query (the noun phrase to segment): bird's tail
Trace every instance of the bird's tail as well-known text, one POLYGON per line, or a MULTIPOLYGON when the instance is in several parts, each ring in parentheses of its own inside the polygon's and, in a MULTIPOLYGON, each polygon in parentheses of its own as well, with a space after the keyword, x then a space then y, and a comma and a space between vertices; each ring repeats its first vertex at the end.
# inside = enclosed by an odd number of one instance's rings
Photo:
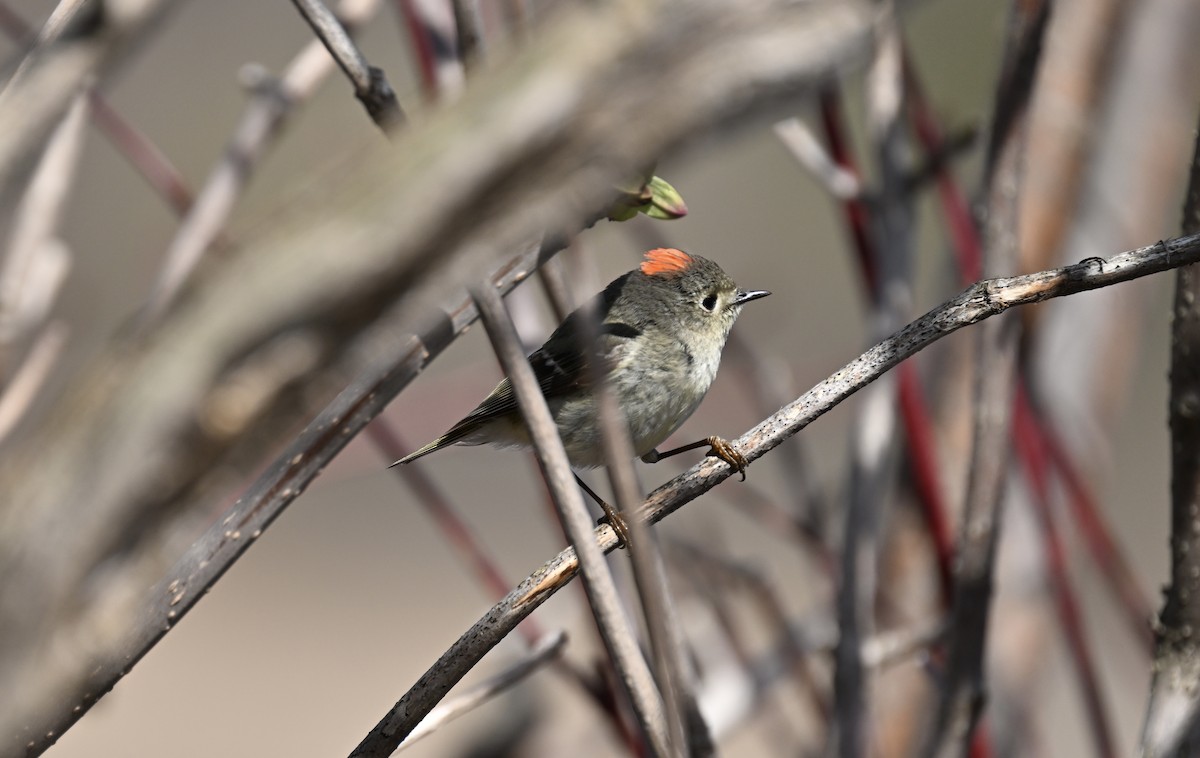
POLYGON ((391 464, 389 468, 408 463, 433 452, 461 442, 465 444, 479 444, 479 442, 466 439, 471 433, 474 428, 469 422, 469 417, 457 424, 443 435, 391 464))
POLYGON ((454 443, 446 441, 446 437, 439 437, 439 438, 425 445, 417 450, 390 464, 389 468, 407 463, 454 443))

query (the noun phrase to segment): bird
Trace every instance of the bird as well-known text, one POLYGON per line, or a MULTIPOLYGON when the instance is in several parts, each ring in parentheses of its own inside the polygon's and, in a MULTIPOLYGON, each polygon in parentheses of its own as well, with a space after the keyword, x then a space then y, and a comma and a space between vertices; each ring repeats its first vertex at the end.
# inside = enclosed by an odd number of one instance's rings
MULTIPOLYGON (((647 464, 706 445, 745 479, 746 459, 726 441, 714 436, 661 453, 656 449, 690 417, 702 401, 716 375, 727 338, 744 305, 769 295, 769 291, 740 289, 716 262, 672 248, 659 248, 646 252, 639 267, 619 276, 589 302, 572 312, 528 359, 556 425, 572 467, 587 469, 605 465, 600 423, 580 335, 589 333, 582 319, 598 320, 596 353, 626 421, 636 455, 647 464)), ((505 377, 476 408, 439 437, 392 464, 403 465, 450 446, 491 444, 498 447, 529 448, 530 442, 510 380, 505 377)), ((609 512, 607 506, 576 476, 577 482, 609 512)))

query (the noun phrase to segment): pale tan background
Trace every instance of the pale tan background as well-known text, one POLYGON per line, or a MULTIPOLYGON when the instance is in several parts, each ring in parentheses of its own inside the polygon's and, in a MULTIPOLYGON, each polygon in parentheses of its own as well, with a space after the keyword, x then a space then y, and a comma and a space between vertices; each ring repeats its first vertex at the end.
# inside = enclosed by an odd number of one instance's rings
MULTIPOLYGON (((162 643, 51 752, 57 756, 323 756, 345 754, 451 641, 487 608, 490 602, 462 570, 407 490, 384 470, 385 460, 357 440, 162 643)), ((861 301, 837 209, 794 163, 768 130, 707 144, 658 168, 688 199, 689 218, 659 228, 674 243, 717 260, 744 286, 770 288, 774 296, 748 309, 736 328, 756 346, 780 354, 796 371, 798 391, 827 375, 866 346, 861 301)), ((277 72, 310 35, 289 2, 208 0, 185 4, 156 42, 135 58, 108 93, 116 106, 158 143, 195 186, 200 186, 244 104, 235 78, 240 65, 254 60, 277 72)), ((78 260, 61 305, 72 325, 72 365, 109 338, 141 302, 176 219, 102 138, 92 134, 66 230, 78 260)), ((1147 589, 1166 579, 1167 487, 1165 408, 1167 276, 1154 280, 1139 376, 1106 480, 1098 483, 1103 501, 1147 589)), ((513 582, 558 549, 562 539, 548 522, 531 460, 517 453, 456 448, 428 459, 427 468, 485 538, 513 582)), ((912 9, 905 22, 926 83, 943 115, 955 123, 986 123, 1004 18, 1004 3, 931 0, 912 9)), ((256 175, 238 223, 243 227, 348 145, 378 138, 343 80, 335 78, 291 121, 281 142, 256 175)), ((455 345, 387 411, 411 443, 425 442, 466 412, 500 375, 478 328, 455 345)), ((733 479, 671 519, 663 528, 696 539, 724 539, 733 553, 772 571, 798 613, 825 599, 823 589, 805 587, 793 551, 722 502, 738 485, 733 479)), ((1088 615, 1122 749, 1133 748, 1149 677, 1110 610, 1089 597, 1088 615)), ((519 695, 470 715, 410 753, 414 756, 452 755, 508 718, 512 702, 591 718, 586 706, 551 674, 541 673, 519 695)), ((1045 683, 1059 707, 1038 725, 1046 754, 1081 754, 1087 744, 1067 667, 1057 653, 1045 683)), ((757 420, 727 369, 679 439, 716 433, 734 437, 757 420)), ((362 39, 365 54, 388 71, 405 107, 416 107, 415 85, 399 25, 388 11, 362 39)), ((824 485, 836 491, 844 471, 844 438, 852 402, 806 430, 824 485)), ((602 272, 601 283, 633 265, 640 243, 624 229, 603 223, 580 241, 602 272)), ((584 657, 595 638, 577 589, 560 594, 536 613, 543 626, 571 629, 571 654, 584 657)), ((921 311, 943 299, 941 264, 924 266, 917 307, 921 311)), ((557 732, 603 747, 607 731, 558 717, 557 732)), ((769 491, 782 485, 769 458, 750 471, 755 484, 769 491)), ((30 22, 39 22, 54 4, 27 0, 13 4, 30 22)), ((942 240, 928 231, 922 238, 922 259, 942 261, 942 240)), ((482 668, 491 669, 520 650, 514 641, 493 652, 482 668)), ((673 468, 641 470, 647 487, 664 482, 673 468)), ((728 755, 754 755, 754 743, 734 740, 728 755)))

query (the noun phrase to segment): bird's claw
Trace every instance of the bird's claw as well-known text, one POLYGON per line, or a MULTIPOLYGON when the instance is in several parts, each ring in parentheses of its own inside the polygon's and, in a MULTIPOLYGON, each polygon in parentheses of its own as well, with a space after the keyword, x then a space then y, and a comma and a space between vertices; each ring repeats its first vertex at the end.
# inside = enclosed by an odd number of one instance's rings
POLYGON ((716 457, 726 462, 733 471, 741 475, 740 481, 745 481, 746 477, 745 471, 749 464, 745 456, 735 449, 731 443, 718 436, 712 436, 707 439, 711 449, 708 454, 716 457))
POLYGON ((606 524, 612 527, 618 539, 617 549, 621 549, 626 547, 630 544, 628 524, 623 515, 605 503, 605 515, 597 520, 597 525, 602 525, 606 524))

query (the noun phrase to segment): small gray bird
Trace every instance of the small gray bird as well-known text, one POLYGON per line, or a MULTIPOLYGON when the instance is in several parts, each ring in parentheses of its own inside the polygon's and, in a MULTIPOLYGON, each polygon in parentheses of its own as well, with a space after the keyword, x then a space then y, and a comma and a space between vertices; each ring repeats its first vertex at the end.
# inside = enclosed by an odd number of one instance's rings
MULTIPOLYGON (((651 463, 674 454, 706 445, 744 476, 745 459, 718 436, 660 454, 656 448, 696 410, 715 377, 727 337, 744 303, 769 295, 765 290, 741 290, 715 262, 674 249, 659 249, 648 251, 640 267, 616 279, 590 304, 573 312, 528 359, 551 411, 571 464, 581 469, 605 465, 595 399, 589 388, 588 372, 579 343, 580 320, 594 314, 599 319, 598 350, 628 426, 635 451, 642 460, 651 463)), ((474 410, 443 435, 391 465, 404 464, 447 446, 491 444, 503 447, 529 447, 530 443, 509 378, 505 378, 474 410)))

